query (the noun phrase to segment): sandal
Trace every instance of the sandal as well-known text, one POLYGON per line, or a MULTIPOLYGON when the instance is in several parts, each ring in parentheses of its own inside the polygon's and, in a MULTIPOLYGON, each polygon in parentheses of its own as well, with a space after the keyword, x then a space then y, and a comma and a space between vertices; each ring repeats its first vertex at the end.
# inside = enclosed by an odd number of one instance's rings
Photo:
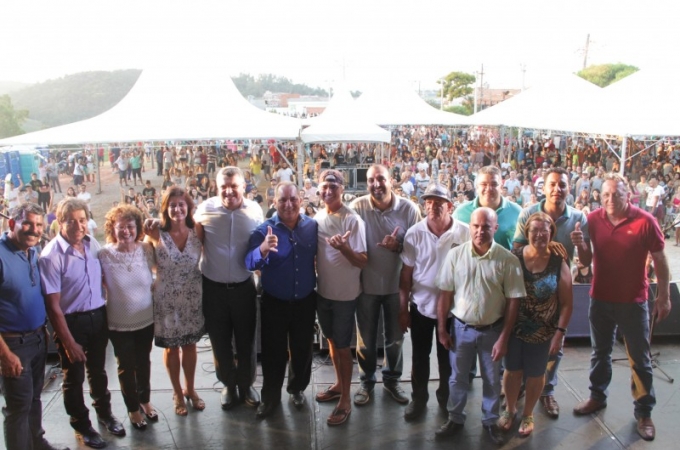
POLYGON ((192 407, 192 408, 197 411, 202 411, 204 410, 206 406, 204 400, 201 399, 195 391, 192 397, 191 395, 185 393, 184 396, 189 404, 190 402, 192 407))
POLYGON ((326 423, 330 426, 336 426, 345 423, 348 419, 351 413, 351 409, 342 409, 336 407, 328 418, 326 423))
POLYGON ((505 409, 501 414, 499 419, 497 423, 498 427, 504 432, 508 432, 512 427, 516 415, 516 411, 512 413, 505 409))
POLYGON ((175 394, 173 394, 173 401, 176 415, 183 416, 187 416, 188 412, 187 407, 182 396, 178 396, 175 394))
POLYGON ((143 405, 140 404, 140 408, 142 412, 146 417, 149 421, 155 422, 159 420, 159 417, 157 412, 153 406, 149 403, 147 403, 149 410, 149 412, 145 409, 143 405))
POLYGON ((523 437, 527 437, 533 432, 534 426, 534 420, 533 416, 522 416, 521 423, 518 432, 523 437))
POLYGON ((147 422, 142 418, 141 419, 141 415, 138 410, 137 412, 129 412, 128 414, 130 422, 133 427, 134 428, 141 431, 141 430, 145 430, 147 426, 147 422), (141 420, 137 422, 133 418, 138 415, 141 420))
POLYGON ((316 394, 315 399, 318 402, 328 402, 333 400, 338 399, 341 397, 341 392, 335 391, 330 388, 332 387, 329 387, 324 391, 316 394))

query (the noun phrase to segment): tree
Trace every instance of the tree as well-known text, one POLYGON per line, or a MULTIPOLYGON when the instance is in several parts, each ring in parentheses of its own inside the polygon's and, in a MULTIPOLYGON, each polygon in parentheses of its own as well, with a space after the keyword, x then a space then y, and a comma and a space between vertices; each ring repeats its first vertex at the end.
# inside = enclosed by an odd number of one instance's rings
POLYGON ((0 138, 9 137, 25 133, 24 132, 21 125, 28 116, 28 110, 15 110, 9 95, 4 95, 0 97, 0 138))
MULTIPOLYGON (((448 101, 457 98, 468 96, 474 91, 471 85, 475 83, 476 79, 474 75, 461 72, 451 72, 443 79, 443 87, 444 95, 448 101)), ((442 84, 442 80, 438 80, 438 84, 442 84)), ((441 97, 441 89, 439 93, 441 97)))
POLYGON ((605 87, 628 76, 639 70, 637 67, 620 63, 616 64, 606 64, 590 66, 578 72, 577 75, 586 80, 601 87, 605 87))

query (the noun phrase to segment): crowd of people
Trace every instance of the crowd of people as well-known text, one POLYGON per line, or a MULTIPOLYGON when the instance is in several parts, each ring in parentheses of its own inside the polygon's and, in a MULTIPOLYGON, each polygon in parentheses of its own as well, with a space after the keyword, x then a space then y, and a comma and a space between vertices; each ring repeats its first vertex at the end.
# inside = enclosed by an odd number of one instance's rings
POLYGON ((150 355, 153 344, 164 349, 164 364, 172 385, 174 412, 181 417, 207 406, 195 389, 196 343, 206 331, 211 341, 222 409, 228 410, 244 403, 256 408, 255 416, 262 420, 278 411, 284 382, 292 404, 302 409, 310 380, 316 320, 328 342, 336 380, 314 398, 317 402, 337 402, 326 420, 329 427, 346 423, 354 406, 369 404, 377 381, 396 402, 407 405, 403 415, 408 421, 423 415, 428 400, 429 358, 434 334, 440 382, 435 397, 449 418, 434 434, 442 439, 463 429, 468 388, 479 369, 483 383, 482 422, 490 440, 499 445, 516 423, 519 391, 527 392, 517 431, 523 437, 533 433, 535 404, 540 403, 547 416, 558 418, 560 409, 554 395, 564 339, 572 312, 572 273, 592 266, 590 399, 574 407, 575 414, 591 414, 605 407, 611 375, 612 342, 617 325, 624 335, 633 377, 634 414, 641 437, 650 440, 656 435, 651 415, 655 402, 649 353, 649 315, 660 321, 670 313, 668 264, 664 254, 663 216, 659 212, 670 193, 657 189, 660 182, 676 198, 680 151, 661 144, 647 163, 630 163, 630 178, 616 174, 616 159, 596 144, 561 148, 552 141, 508 141, 509 153, 503 156, 493 138, 466 141, 439 128, 403 127, 393 130, 394 141, 385 160, 376 161, 377 147, 340 145, 332 149, 334 163, 325 165, 324 146, 310 146, 302 174, 287 165, 295 159, 293 145, 269 143, 110 148, 111 171, 118 172, 122 198, 105 214, 105 247, 93 239, 87 179, 73 172, 75 187, 55 206, 52 237, 37 254, 49 216, 36 197, 17 198, 11 180, 6 183, 10 215, 0 243, 0 361, 5 389, 5 435, 7 449, 50 448, 41 425, 40 393, 45 364, 46 318, 52 323, 64 377, 62 398, 74 432, 85 445, 101 449, 107 442, 92 426, 82 386, 87 375, 98 421, 113 435, 125 436, 125 428, 112 412, 105 363, 107 342, 112 341, 123 399, 132 427, 142 431, 159 416, 151 402, 150 355), (347 180, 338 168, 348 161, 367 164, 367 194, 347 197, 347 180), (409 329, 413 346, 410 400, 402 384, 404 335, 409 329), (261 311, 262 390, 255 390, 257 300, 261 311), (651 312, 646 306, 648 258, 652 260, 658 282, 658 297, 651 312), (163 184, 158 191, 144 174, 144 158, 154 157, 163 184), (355 329, 360 384, 352 394, 352 337, 355 329), (378 378, 378 331, 382 314, 384 361, 378 378), (128 184, 138 181, 145 189, 138 196, 128 184), (258 194, 258 184, 268 184, 264 197, 258 194), (248 171, 237 167, 247 157, 248 171))

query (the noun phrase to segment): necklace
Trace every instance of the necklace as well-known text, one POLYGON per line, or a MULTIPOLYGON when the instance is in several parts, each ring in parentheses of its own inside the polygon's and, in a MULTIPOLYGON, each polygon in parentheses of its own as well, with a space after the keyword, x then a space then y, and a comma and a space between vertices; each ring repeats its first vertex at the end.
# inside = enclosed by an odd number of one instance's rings
POLYGON ((125 266, 128 272, 132 272, 132 267, 138 247, 136 245, 132 252, 128 252, 116 250, 118 257, 117 259, 125 266))

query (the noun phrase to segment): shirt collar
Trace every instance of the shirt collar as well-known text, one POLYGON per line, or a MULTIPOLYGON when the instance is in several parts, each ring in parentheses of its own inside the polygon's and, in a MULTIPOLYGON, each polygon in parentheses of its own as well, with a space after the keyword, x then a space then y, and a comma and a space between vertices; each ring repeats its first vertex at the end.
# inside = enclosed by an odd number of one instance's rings
MULTIPOLYGON (((501 202, 499 206, 495 211, 499 211, 505 208, 509 204, 506 202, 508 202, 506 198, 501 196, 501 202)), ((479 198, 478 196, 473 199, 473 200, 474 209, 472 210, 482 207, 479 203, 479 198)))
MULTIPOLYGON (((8 232, 4 232, 0 237, 0 242, 4 243, 11 252, 16 253, 20 253, 24 254, 26 253, 22 250, 16 247, 16 245, 9 239, 8 232)), ((32 257, 35 252, 35 247, 29 247, 29 253, 32 257)))
MULTIPOLYGON (((571 217, 573 208, 568 205, 565 204, 565 208, 562 214, 558 220, 563 219, 561 218, 567 219, 571 217)), ((545 210, 545 206, 546 200, 544 199, 539 202, 539 211, 548 214, 545 210)))
MULTIPOLYGON (((57 234, 56 241, 60 248, 63 253, 67 252, 69 248, 73 248, 73 246, 67 241, 63 237, 59 231, 57 234)), ((85 236, 83 240, 83 244, 86 249, 89 250, 90 248, 89 236, 85 236)))
POLYGON ((475 250, 473 244, 472 246, 472 241, 468 241, 470 242, 470 248, 471 254, 473 258, 487 259, 491 259, 491 256, 494 251, 495 248, 498 244, 494 241, 492 241, 491 245, 486 253, 482 255, 479 255, 475 250))

